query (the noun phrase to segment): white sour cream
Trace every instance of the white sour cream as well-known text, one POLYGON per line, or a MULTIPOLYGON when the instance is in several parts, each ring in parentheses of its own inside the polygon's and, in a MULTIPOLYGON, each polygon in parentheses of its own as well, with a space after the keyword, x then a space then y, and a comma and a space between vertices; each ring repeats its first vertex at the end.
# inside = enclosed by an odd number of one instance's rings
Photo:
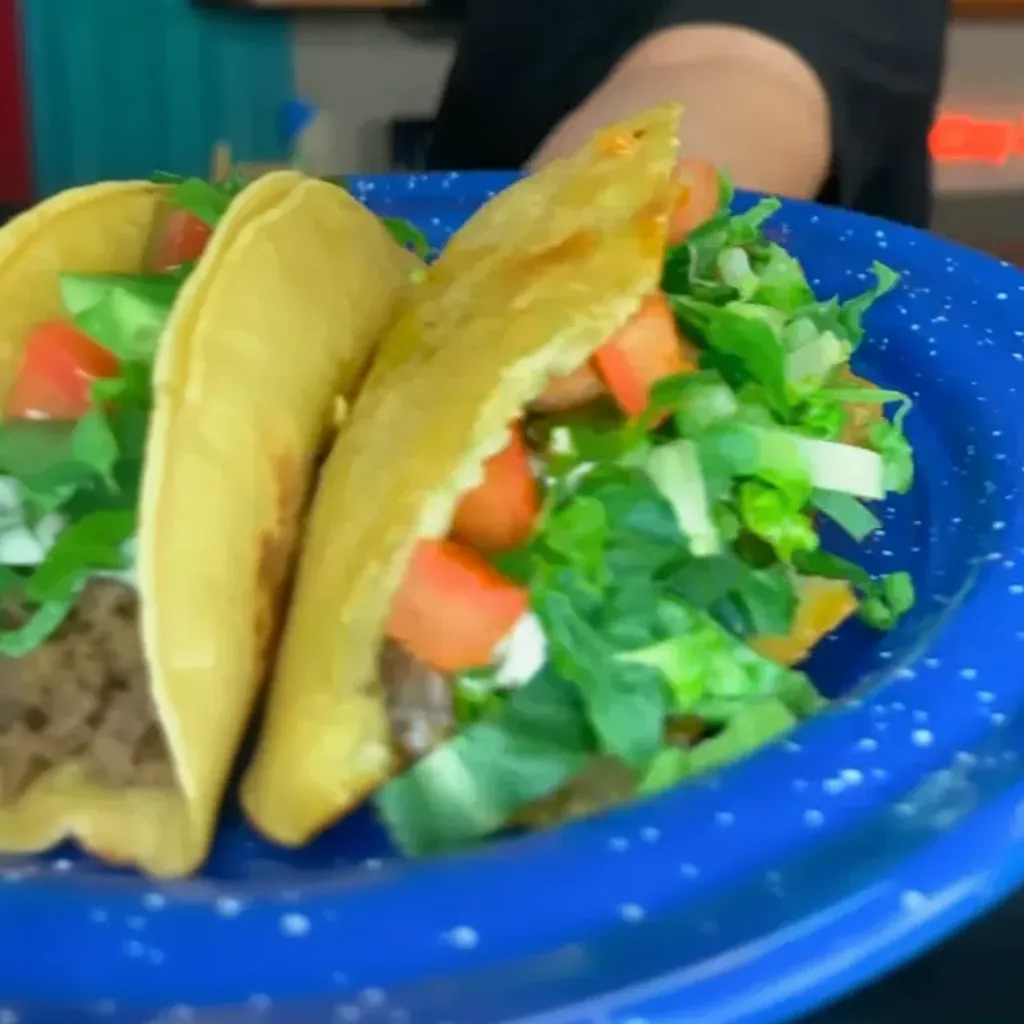
POLYGON ((497 668, 495 682, 499 688, 515 688, 526 684, 541 670, 547 661, 548 649, 547 639, 540 621, 534 613, 528 611, 517 622, 510 632, 498 645, 495 650, 497 668))

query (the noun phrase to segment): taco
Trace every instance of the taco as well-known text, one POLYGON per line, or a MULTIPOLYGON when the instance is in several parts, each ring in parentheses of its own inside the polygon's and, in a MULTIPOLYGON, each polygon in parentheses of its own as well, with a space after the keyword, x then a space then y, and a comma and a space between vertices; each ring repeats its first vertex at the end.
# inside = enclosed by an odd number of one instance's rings
POLYGON ((896 282, 884 267, 874 288, 847 303, 816 300, 798 263, 761 230, 776 200, 733 216, 728 182, 717 179, 710 204, 699 163, 677 164, 676 108, 665 107, 599 134, 578 154, 519 182, 488 204, 452 239, 381 347, 393 370, 363 392, 325 464, 313 508, 259 746, 243 783, 243 805, 252 822, 274 842, 300 845, 374 792, 377 811, 401 848, 415 855, 455 847, 519 822, 555 821, 676 783, 771 740, 825 703, 807 676, 791 667, 824 635, 857 610, 874 625, 888 628, 913 600, 905 574, 879 580, 823 549, 816 523, 830 517, 859 537, 878 524, 864 502, 910 486, 910 451, 902 431, 905 396, 856 384, 846 373, 866 307, 896 282), (864 422, 857 443, 840 440, 853 408, 895 402, 900 412, 864 422))
POLYGON ((228 774, 270 656, 308 485, 335 415, 336 396, 351 399, 416 262, 373 216, 340 188, 290 171, 267 175, 248 187, 191 180, 104 184, 67 191, 36 207, 0 231, 0 378, 5 411, 0 427, 0 488, 4 505, 0 544, 0 852, 37 852, 70 837, 104 859, 165 877, 189 873, 205 858, 228 774))

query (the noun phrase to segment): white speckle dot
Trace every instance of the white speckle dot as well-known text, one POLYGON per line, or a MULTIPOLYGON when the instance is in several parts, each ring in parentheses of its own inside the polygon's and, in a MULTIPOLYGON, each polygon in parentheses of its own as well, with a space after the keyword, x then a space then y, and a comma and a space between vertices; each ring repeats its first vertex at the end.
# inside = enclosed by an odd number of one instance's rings
POLYGON ((478 934, 474 928, 463 925, 451 929, 447 934, 447 939, 450 944, 456 948, 466 950, 475 949, 479 942, 479 938, 478 934))
POLYGON ((56 872, 65 873, 71 872, 74 867, 74 862, 65 858, 60 858, 53 861, 52 866, 56 872))
POLYGON ((153 948, 148 951, 147 956, 148 962, 156 966, 157 966, 163 963, 165 959, 165 954, 161 949, 153 948))
POLYGON ((638 1017, 631 1017, 626 1020, 623 1024, 649 1024, 648 1018, 638 1017))
POLYGON ((129 940, 123 944, 123 949, 127 956, 132 957, 140 957, 145 953, 145 948, 143 944, 136 940, 129 940))
POLYGON ((143 895, 141 902, 146 909, 152 911, 163 909, 167 903, 167 899, 162 893, 156 892, 151 892, 143 895))
POLYGON ((852 768, 847 768, 840 771, 840 777, 848 786, 855 786, 861 784, 865 778, 860 770, 852 768))
POLYGON ((924 729, 916 729, 911 732, 911 741, 914 745, 922 748, 931 746, 934 741, 934 735, 930 730, 924 729))
POLYGON ((351 1004, 343 1004, 336 1008, 334 1014, 336 1020, 343 1022, 354 1022, 360 1019, 362 1012, 358 1007, 351 1004))
POLYGON ((1014 584, 1008 587, 1008 591, 1011 595, 1018 596, 1024 593, 1024 585, 1018 584, 1014 584))
POLYGON ((383 866, 383 861, 379 858, 368 858, 363 863, 364 868, 370 871, 375 871, 380 870, 383 866))
POLYGON ((995 295, 996 300, 1005 301, 1008 297, 1007 293, 1003 292, 1000 292, 995 295))
POLYGON ((875 738, 871 737, 865 737, 858 740, 856 745, 857 749, 864 752, 874 752, 878 750, 879 744, 875 738))
POLYGON ((732 812, 724 811, 715 812, 715 823, 721 827, 731 827, 735 822, 735 816, 732 812))
POLYGON ((696 879, 699 875, 699 869, 693 864, 689 863, 685 863, 680 866, 680 872, 686 879, 696 879))
POLYGON ((923 663, 927 668, 931 669, 935 669, 939 668, 941 663, 939 659, 934 657, 925 658, 923 663))
POLYGON ((900 899, 901 908, 905 911, 911 912, 919 910, 926 905, 928 901, 926 896, 922 892, 915 890, 907 890, 902 893, 900 899))
POLYGON ((915 709, 912 713, 912 717, 915 722, 922 724, 929 722, 929 714, 927 711, 920 709, 915 709))
POLYGON ((792 780, 791 784, 794 791, 797 792, 805 792, 809 787, 809 783, 806 779, 799 778, 792 780))
POLYGON ((139 915, 134 915, 126 918, 126 925, 130 930, 137 931, 144 930, 146 923, 146 919, 139 915))
POLYGON ((648 843, 652 843, 657 842, 661 835, 660 829, 653 827, 645 827, 640 830, 640 837, 643 842, 648 843))
POLYGON ((215 912, 220 916, 226 918, 233 918, 239 916, 245 907, 241 900, 232 897, 224 896, 217 898, 214 905, 215 912))
POLYGON ((990 691, 977 691, 976 695, 979 702, 987 704, 994 703, 996 699, 996 695, 990 691))
POLYGON ((959 671, 960 677, 968 681, 977 679, 978 674, 977 670, 973 668, 965 668, 959 671))
POLYGON ((954 764, 960 767, 967 768, 973 768, 977 763, 977 756, 967 751, 959 751, 954 757, 954 764))
POLYGON ((253 993, 247 1001, 249 1006, 260 1011, 268 1009, 272 1005, 272 1001, 270 997, 263 993, 253 993))
POLYGON ((822 786, 823 791, 829 795, 837 795, 846 789, 843 779, 838 778, 828 778, 823 781, 822 786))
POLYGON ((1007 720, 1007 715, 1002 712, 995 712, 990 715, 990 720, 993 725, 998 727, 1004 725, 1007 720))
POLYGON ((912 668, 906 667, 900 667, 895 673, 895 677, 899 679, 908 680, 916 678, 916 673, 912 668))
POLYGON ((360 999, 363 1004, 370 1008, 374 1008, 382 1006, 386 1000, 386 994, 383 989, 372 987, 364 990, 360 995, 360 999))
POLYGON ((608 842, 609 849, 615 852, 625 852, 629 847, 629 841, 624 837, 616 836, 610 838, 608 842))
POLYGON ((803 749, 801 744, 795 741, 790 740, 783 743, 783 749, 789 753, 800 753, 803 749))
POLYGON ((803 816, 803 821, 806 826, 811 827, 819 827, 823 825, 825 820, 825 816, 820 810, 814 809, 808 809, 803 816))
POLYGON ((308 917, 299 913, 287 913, 282 916, 280 920, 280 929, 284 935, 291 937, 302 937, 308 934, 311 929, 311 923, 308 917))
POLYGON ((628 923, 638 923, 644 920, 646 916, 645 910, 637 904, 633 903, 620 905, 619 910, 621 918, 628 923))

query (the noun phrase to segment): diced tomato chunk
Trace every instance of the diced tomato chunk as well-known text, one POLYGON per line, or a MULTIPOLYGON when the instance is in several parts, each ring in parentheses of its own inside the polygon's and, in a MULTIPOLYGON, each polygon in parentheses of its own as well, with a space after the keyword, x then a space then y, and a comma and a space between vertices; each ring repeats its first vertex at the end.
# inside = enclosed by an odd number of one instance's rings
POLYGON ((152 244, 150 261, 153 272, 165 273, 181 265, 198 259, 202 254, 213 232, 212 228, 189 211, 181 208, 170 208, 158 223, 152 244))
POLYGON ((453 536, 482 551, 497 551, 509 549, 525 542, 531 534, 540 506, 539 490, 530 465, 528 452, 520 426, 514 425, 509 445, 484 463, 484 482, 461 498, 455 512, 452 528, 453 536))
POLYGON ((629 416, 638 415, 646 409, 652 386, 664 378, 698 370, 697 350, 679 334, 671 306, 663 293, 657 292, 648 297, 631 319, 596 352, 593 358, 595 367, 622 410, 629 416))
POLYGON ((678 163, 676 172, 684 187, 677 206, 670 218, 669 229, 669 244, 674 245, 684 242, 685 238, 715 214, 719 203, 719 177, 716 168, 709 161, 698 158, 686 158, 678 163))
POLYGON ((420 541, 415 551, 402 585, 393 603, 386 630, 388 636, 405 647, 418 658, 442 672, 451 672, 489 665, 500 641, 507 635, 529 606, 529 591, 507 579, 472 549, 450 540, 420 541))
POLYGON ((4 406, 4 418, 60 419, 65 420, 78 419, 88 411, 91 405, 90 389, 94 379, 115 377, 120 370, 116 357, 71 324, 63 321, 42 323, 33 330, 26 344, 20 369, 4 406))

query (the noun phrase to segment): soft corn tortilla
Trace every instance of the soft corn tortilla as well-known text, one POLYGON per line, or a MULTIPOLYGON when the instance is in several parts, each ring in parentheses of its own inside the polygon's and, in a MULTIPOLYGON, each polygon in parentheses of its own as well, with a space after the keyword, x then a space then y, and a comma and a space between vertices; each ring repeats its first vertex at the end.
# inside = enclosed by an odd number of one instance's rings
MULTIPOLYGON (((156 876, 186 875, 201 863, 209 847, 226 780, 268 663, 299 522, 318 455, 335 418, 335 397, 352 398, 416 262, 392 240, 381 223, 341 189, 288 170, 261 177, 234 201, 180 295, 164 333, 154 371, 155 401, 149 431, 137 539, 142 634, 155 704, 163 726, 178 784, 175 789, 102 789, 88 782, 74 763, 55 768, 34 783, 14 806, 0 810, 0 851, 36 852, 71 836, 105 860, 139 867, 156 876)), ((61 194, 0 231, 0 381, 4 393, 12 383, 28 331, 35 323, 62 316, 56 271, 140 272, 162 189, 142 182, 93 186, 61 194)))
POLYGON ((391 370, 372 377, 326 462, 307 530, 296 589, 271 690, 263 734, 243 785, 243 804, 252 822, 273 841, 298 846, 353 807, 390 776, 394 763, 377 659, 386 617, 417 540, 445 535, 458 497, 482 480, 482 462, 507 442, 509 424, 544 390, 549 376, 574 370, 635 312, 644 298, 658 287, 666 248, 668 219, 679 195, 674 176, 679 108, 667 105, 599 136, 582 152, 517 183, 487 205, 453 238, 381 348, 391 370))

